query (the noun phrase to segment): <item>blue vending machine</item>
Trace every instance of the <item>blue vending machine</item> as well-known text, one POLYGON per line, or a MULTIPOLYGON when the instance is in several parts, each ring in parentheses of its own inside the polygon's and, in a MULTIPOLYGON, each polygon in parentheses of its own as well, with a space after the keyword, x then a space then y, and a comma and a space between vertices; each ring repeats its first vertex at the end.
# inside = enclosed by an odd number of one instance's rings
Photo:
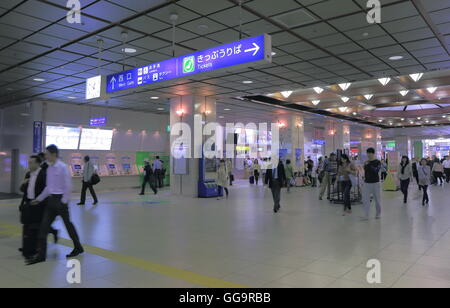
MULTIPOLYGON (((214 198, 223 196, 223 192, 219 190, 216 180, 212 179, 206 179, 206 160, 205 158, 201 158, 200 160, 199 158, 199 170, 198 193, 198 197, 201 198, 214 198)), ((216 161, 210 160, 211 163, 216 161)))

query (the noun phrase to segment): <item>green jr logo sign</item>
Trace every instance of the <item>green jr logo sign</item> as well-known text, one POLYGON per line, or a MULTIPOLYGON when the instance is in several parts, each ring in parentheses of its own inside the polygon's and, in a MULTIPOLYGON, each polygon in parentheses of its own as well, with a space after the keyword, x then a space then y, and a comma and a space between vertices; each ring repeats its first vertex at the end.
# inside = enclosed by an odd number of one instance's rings
POLYGON ((183 59, 183 73, 191 73, 195 71, 195 56, 191 56, 183 59))

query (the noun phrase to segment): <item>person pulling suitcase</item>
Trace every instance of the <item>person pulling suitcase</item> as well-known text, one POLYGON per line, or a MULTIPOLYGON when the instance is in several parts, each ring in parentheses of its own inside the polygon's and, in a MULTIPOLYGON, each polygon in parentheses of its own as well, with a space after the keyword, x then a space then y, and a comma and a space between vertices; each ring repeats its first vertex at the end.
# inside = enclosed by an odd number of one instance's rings
MULTIPOLYGON (((21 218, 21 222, 23 225, 22 246, 21 251, 26 260, 31 259, 37 252, 38 237, 40 225, 42 220, 46 204, 46 200, 43 201, 36 205, 31 205, 31 201, 43 192, 46 186, 46 169, 41 167, 42 159, 38 156, 30 156, 28 163, 30 171, 26 175, 25 180, 21 187, 21 190, 24 194, 23 202, 20 207, 21 218)), ((52 229, 53 236, 54 234, 55 244, 58 240, 58 235, 56 230, 52 229)))

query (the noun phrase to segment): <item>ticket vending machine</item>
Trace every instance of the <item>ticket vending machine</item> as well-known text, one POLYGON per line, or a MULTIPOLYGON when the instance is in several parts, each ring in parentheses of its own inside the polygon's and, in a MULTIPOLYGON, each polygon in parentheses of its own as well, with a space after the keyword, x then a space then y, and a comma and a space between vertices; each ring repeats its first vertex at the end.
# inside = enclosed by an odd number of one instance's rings
POLYGON ((71 153, 71 158, 70 163, 72 175, 74 177, 81 177, 83 173, 83 169, 82 164, 83 166, 82 159, 82 155, 78 153, 73 153, 72 155, 71 153))
POLYGON ((119 166, 117 162, 116 155, 112 153, 110 153, 105 156, 105 164, 108 176, 115 176, 120 175, 119 168, 119 166))

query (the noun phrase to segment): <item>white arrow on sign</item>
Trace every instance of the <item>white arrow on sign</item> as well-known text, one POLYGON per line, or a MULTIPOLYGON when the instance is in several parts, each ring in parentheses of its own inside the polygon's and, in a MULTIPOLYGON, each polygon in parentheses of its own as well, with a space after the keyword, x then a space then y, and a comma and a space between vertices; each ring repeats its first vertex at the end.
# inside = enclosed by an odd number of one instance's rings
POLYGON ((110 81, 111 84, 113 89, 115 89, 115 86, 116 80, 114 76, 113 77, 110 81))
POLYGON ((249 49, 245 50, 246 54, 247 52, 251 52, 254 51, 253 56, 255 56, 258 52, 260 49, 259 45, 258 45, 255 43, 253 43, 254 48, 249 49))

